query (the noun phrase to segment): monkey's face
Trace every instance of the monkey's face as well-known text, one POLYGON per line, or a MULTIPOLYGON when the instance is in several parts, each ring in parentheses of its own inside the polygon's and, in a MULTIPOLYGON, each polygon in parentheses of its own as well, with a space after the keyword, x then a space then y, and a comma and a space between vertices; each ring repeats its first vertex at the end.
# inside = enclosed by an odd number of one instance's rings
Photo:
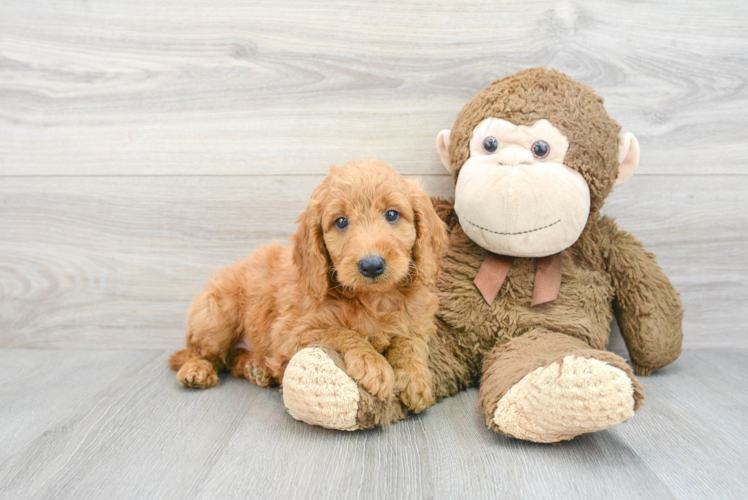
POLYGON ((494 253, 518 257, 540 257, 554 254, 571 246, 580 236, 586 224, 590 211, 590 192, 587 183, 581 174, 563 163, 569 144, 567 138, 547 120, 541 120, 530 126, 518 126, 499 118, 486 118, 474 129, 470 144, 470 156, 460 170, 455 189, 455 209, 464 232, 479 245, 494 253))

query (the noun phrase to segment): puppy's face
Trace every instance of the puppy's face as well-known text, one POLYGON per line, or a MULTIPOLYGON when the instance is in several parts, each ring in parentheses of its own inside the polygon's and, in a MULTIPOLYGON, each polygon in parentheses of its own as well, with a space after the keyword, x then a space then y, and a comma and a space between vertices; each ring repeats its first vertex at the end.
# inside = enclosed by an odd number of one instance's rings
POLYGON ((356 175, 351 171, 341 171, 340 175, 330 181, 329 198, 322 212, 321 223, 325 245, 337 280, 343 287, 355 291, 363 289, 382 289, 404 280, 410 272, 411 258, 416 238, 415 216, 409 195, 409 185, 399 176, 377 176, 367 179, 371 175, 356 175))
POLYGON ((382 291, 402 282, 411 283, 418 279, 427 284, 432 285, 438 271, 438 262, 446 236, 444 225, 437 216, 428 196, 416 182, 406 180, 382 162, 374 160, 357 160, 346 164, 340 169, 332 168, 327 178, 314 192, 307 209, 299 219, 300 225, 295 238, 294 260, 301 274, 300 278, 310 294, 320 298, 330 287, 330 276, 335 284, 352 291, 382 291))

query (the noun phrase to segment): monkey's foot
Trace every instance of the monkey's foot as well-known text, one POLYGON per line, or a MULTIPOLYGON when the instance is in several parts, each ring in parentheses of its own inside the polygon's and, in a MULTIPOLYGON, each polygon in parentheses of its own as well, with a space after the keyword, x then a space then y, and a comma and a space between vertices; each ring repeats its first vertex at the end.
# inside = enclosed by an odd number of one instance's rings
POLYGON ((494 422, 501 432, 516 438, 545 443, 554 443, 571 439, 579 435, 609 428, 623 422, 633 416, 635 409, 634 386, 631 378, 622 370, 597 359, 570 355, 557 362, 538 368, 524 376, 518 383, 514 384, 498 402, 493 415, 494 422))
POLYGON ((357 420, 360 397, 359 389, 355 381, 346 374, 343 359, 337 352, 325 346, 304 348, 293 356, 285 371, 282 384, 283 388, 283 399, 289 413, 297 420, 331 429, 351 431, 359 428, 357 420))

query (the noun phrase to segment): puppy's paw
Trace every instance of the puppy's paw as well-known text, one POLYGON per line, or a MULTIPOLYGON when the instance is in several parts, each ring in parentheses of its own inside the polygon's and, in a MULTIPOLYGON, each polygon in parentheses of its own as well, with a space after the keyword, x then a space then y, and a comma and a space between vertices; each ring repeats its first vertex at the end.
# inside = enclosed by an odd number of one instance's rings
POLYGON ((415 413, 418 413, 433 405, 435 401, 433 394, 432 381, 430 374, 427 370, 420 376, 415 377, 404 371, 397 370, 396 375, 396 388, 400 393, 400 398, 404 405, 415 413))
POLYGON ((213 366, 209 361, 202 359, 195 359, 194 358, 185 362, 178 372, 177 377, 178 381, 185 387, 198 388, 209 388, 215 386, 218 380, 218 376, 213 366))
POLYGON ((350 351, 345 355, 346 373, 355 380, 370 393, 383 401, 392 395, 394 386, 394 373, 392 368, 383 356, 377 353, 373 353, 350 351))

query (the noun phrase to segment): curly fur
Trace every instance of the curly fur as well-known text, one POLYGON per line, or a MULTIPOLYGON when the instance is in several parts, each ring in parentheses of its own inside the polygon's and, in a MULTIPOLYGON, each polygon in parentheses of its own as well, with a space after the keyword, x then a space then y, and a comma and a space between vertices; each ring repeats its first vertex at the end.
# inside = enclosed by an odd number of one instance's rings
POLYGON ((416 182, 405 180, 386 165, 374 160, 359 160, 331 170, 327 178, 314 190, 306 210, 301 215, 291 249, 275 242, 256 251, 249 258, 217 273, 193 302, 188 315, 187 349, 174 354, 169 361, 181 384, 192 387, 209 387, 216 384, 218 371, 228 366, 232 373, 264 386, 280 383, 291 356, 311 343, 323 343, 339 351, 345 360, 346 372, 370 393, 383 400, 395 394, 413 411, 419 411, 434 403, 431 375, 427 367, 429 338, 436 333, 433 318, 439 303, 431 289, 439 271, 438 263, 447 234, 425 191, 416 182), (357 265, 363 257, 375 254, 383 257, 387 265, 383 275, 373 279, 362 276, 357 265), (399 220, 390 224, 383 215, 392 208, 401 214, 399 220), (333 222, 344 215, 350 223, 344 231, 336 228, 333 222), (240 338, 249 349, 234 348, 240 338))

